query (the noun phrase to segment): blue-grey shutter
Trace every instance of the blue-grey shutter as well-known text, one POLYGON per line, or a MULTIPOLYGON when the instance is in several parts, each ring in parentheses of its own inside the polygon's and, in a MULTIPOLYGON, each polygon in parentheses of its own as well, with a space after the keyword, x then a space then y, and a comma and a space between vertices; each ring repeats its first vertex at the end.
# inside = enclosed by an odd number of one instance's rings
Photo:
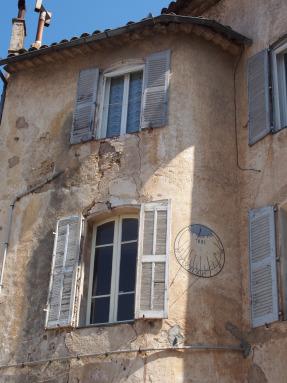
POLYGON ((143 204, 141 208, 139 236, 136 297, 136 303, 135 318, 167 318, 168 314, 168 291, 169 257, 171 214, 171 205, 169 200, 143 204))
POLYGON ((249 111, 249 144, 252 145, 271 132, 270 110, 269 67, 269 54, 267 49, 266 49, 251 57, 248 62, 248 89, 249 111))
POLYGON ((46 328, 69 327, 74 325, 74 305, 76 289, 76 285, 80 247, 82 224, 82 218, 78 216, 73 216, 61 219, 57 222, 57 228, 55 236, 53 256, 49 290, 46 324, 46 328))
POLYGON ((251 309, 252 327, 256 327, 279 320, 278 319, 278 298, 277 283, 276 260, 275 224, 275 214, 272 206, 262 208, 249 211, 249 237, 250 281, 251 303, 251 309))
POLYGON ((142 112, 142 128, 155 128, 164 126, 167 124, 168 104, 168 94, 170 71, 170 58, 171 54, 170 50, 165 51, 153 54, 147 57, 146 61, 144 77, 143 111, 142 112))
POLYGON ((92 139, 94 134, 94 124, 96 108, 96 104, 97 92, 99 76, 99 68, 91 68, 80 71, 78 82, 76 102, 74 111, 73 122, 70 140, 71 144, 75 144, 87 141, 92 139))

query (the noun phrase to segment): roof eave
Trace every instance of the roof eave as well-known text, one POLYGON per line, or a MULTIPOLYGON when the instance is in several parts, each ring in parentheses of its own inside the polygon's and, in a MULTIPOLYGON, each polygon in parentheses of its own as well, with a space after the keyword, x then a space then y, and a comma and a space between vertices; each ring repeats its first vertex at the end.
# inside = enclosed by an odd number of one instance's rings
POLYGON ((168 6, 167 8, 163 8, 162 11, 163 14, 173 12, 177 14, 188 13, 192 13, 193 16, 197 16, 201 15, 210 8, 214 6, 216 4, 222 0, 175 0, 177 1, 172 1, 168 6))
POLYGON ((71 41, 55 44, 48 47, 42 47, 39 49, 35 49, 35 48, 20 54, 12 56, 8 56, 7 58, 0 60, 0 65, 7 65, 17 63, 21 61, 33 59, 39 56, 47 55, 53 52, 59 52, 71 48, 79 47, 83 45, 101 41, 117 37, 126 33, 132 33, 145 27, 153 26, 162 24, 166 25, 171 24, 183 24, 197 26, 209 29, 216 33, 220 34, 237 45, 241 45, 250 44, 252 41, 248 38, 232 30, 231 28, 224 26, 213 20, 195 17, 174 15, 161 15, 157 17, 146 19, 136 23, 132 23, 116 29, 106 31, 75 39, 71 41))

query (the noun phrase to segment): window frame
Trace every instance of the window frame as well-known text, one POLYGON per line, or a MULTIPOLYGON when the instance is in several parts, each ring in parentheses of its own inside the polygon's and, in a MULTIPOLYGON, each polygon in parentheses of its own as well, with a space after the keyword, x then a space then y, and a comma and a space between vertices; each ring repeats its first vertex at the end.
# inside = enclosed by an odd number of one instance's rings
POLYGON ((271 68, 273 91, 273 123, 276 132, 282 129, 287 127, 287 82, 286 84, 287 77, 286 73, 287 67, 284 61, 284 53, 287 53, 287 41, 285 41, 278 46, 273 48, 271 52, 271 56, 272 70, 271 68))
MULTIPOLYGON (((104 326, 113 324, 128 323, 135 321, 135 310, 134 313, 134 319, 122 321, 117 321, 118 304, 119 290, 118 292, 120 273, 121 251, 121 243, 128 243, 137 242, 137 252, 138 250, 139 232, 138 234, 137 241, 134 240, 121 242, 122 234, 122 223, 124 219, 133 218, 138 219, 138 228, 140 223, 140 215, 136 213, 132 213, 128 214, 120 214, 97 222, 93 224, 92 245, 91 249, 89 273, 88 295, 87 304, 86 326, 104 326), (102 225, 109 222, 115 222, 114 231, 113 252, 111 282, 109 316, 109 321, 102 323, 91 323, 90 316, 91 316, 92 294, 94 271, 95 254, 96 244, 97 228, 102 225)), ((135 276, 136 280, 135 281, 134 295, 135 303, 136 304, 137 269, 136 265, 135 276)), ((138 261, 138 252, 137 254, 137 263, 138 261)), ((127 294, 126 292, 121 295, 127 294)))
POLYGON ((110 87, 111 79, 115 77, 124 76, 124 86, 122 106, 122 112, 120 132, 118 136, 113 137, 118 137, 122 136, 126 134, 131 134, 126 131, 127 125, 128 104, 129 88, 129 80, 132 73, 140 72, 141 71, 143 75, 141 98, 141 110, 139 131, 141 130, 142 120, 143 101, 144 93, 145 67, 145 63, 130 65, 121 67, 116 69, 110 70, 105 71, 102 75, 101 82, 101 88, 100 102, 100 113, 98 130, 97 139, 114 138, 112 137, 107 137, 107 125, 108 115, 109 109, 104 108, 108 103, 109 98, 110 94, 110 87))

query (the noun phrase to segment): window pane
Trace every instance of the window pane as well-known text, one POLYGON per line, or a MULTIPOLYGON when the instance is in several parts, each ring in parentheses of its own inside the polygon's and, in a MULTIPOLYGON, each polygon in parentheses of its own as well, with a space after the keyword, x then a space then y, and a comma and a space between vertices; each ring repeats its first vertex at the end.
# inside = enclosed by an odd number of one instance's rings
POLYGON ((126 131, 129 133, 138 131, 140 127, 141 104, 142 98, 142 92, 143 72, 137 72, 135 73, 131 73, 130 78, 129 94, 128 107, 127 122, 127 126, 126 131))
POLYGON ((94 275, 92 295, 94 296, 99 295, 106 295, 110 294, 111 278, 112 270, 112 266, 113 246, 106 246, 108 247, 96 248, 95 252, 94 275))
POLYGON ((116 77, 111 79, 110 89, 109 102, 108 110, 107 133, 107 137, 111 137, 120 135, 121 124, 122 110, 123 95, 124 87, 124 76, 116 77))
POLYGON ((113 243, 114 235, 114 221, 112 221, 97 227, 97 233, 96 244, 97 246, 107 244, 111 244, 113 243))
POLYGON ((91 310, 91 314, 90 323, 92 324, 101 323, 105 323, 109 322, 109 312, 110 300, 109 296, 104 298, 97 298, 92 300, 91 310))
POLYGON ((137 240, 138 238, 138 219, 132 218, 128 218, 130 219, 123 219, 122 224, 122 242, 134 240, 137 240))
POLYGON ((119 292, 125 292, 134 291, 135 289, 136 262, 137 258, 137 242, 126 244, 121 245, 121 254, 120 271, 119 292))
POLYGON ((134 316, 134 303, 135 297, 133 292, 132 294, 120 295, 118 301, 118 308, 117 321, 133 320, 134 316))

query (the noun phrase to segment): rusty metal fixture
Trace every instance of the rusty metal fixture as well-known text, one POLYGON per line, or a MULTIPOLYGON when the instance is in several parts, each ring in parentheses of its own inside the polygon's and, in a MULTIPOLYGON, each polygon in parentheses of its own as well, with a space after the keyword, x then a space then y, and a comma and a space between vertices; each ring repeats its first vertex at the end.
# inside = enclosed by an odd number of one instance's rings
POLYGON ((40 47, 42 43, 43 33, 45 25, 45 21, 47 13, 44 11, 39 14, 39 18, 35 42, 33 46, 37 45, 38 46, 40 47))
POLYGON ((18 0, 18 19, 24 20, 25 19, 26 7, 25 0, 18 0))
POLYGON ((47 28, 50 24, 52 16, 52 13, 47 11, 43 5, 41 0, 36 0, 35 11, 35 12, 39 13, 38 27, 37 28, 36 39, 34 43, 33 42, 32 47, 36 48, 40 48, 42 44, 43 34, 45 25, 47 28))

